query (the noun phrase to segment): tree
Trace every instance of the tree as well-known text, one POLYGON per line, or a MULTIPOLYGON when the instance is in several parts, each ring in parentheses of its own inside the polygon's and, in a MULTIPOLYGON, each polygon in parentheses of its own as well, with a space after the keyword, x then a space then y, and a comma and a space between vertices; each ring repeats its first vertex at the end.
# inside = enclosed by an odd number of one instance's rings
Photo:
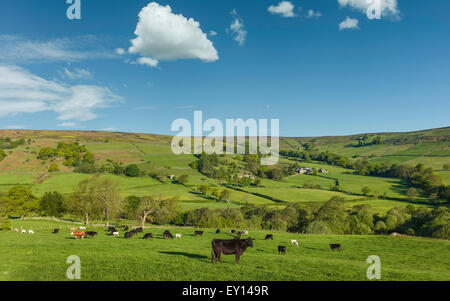
POLYGON ((407 192, 407 196, 408 200, 412 202, 413 201, 417 198, 418 194, 417 190, 415 188, 411 187, 412 188, 409 188, 407 192))
POLYGON ((371 189, 367 186, 364 186, 362 189, 362 193, 367 196, 371 193, 371 189))
POLYGON ((220 195, 219 200, 220 201, 224 202, 229 203, 231 195, 231 191, 227 189, 226 189, 222 191, 220 195))
POLYGON ((59 171, 59 168, 57 164, 55 163, 51 163, 48 169, 48 172, 54 172, 59 171))
MULTIPOLYGON (((443 169, 446 171, 449 171, 450 169, 450 163, 447 163, 443 165, 443 169)), ((0 154, 0 162, 1 160, 1 152, 0 154)))
POLYGON ((138 166, 139 165, 133 164, 129 165, 128 165, 125 170, 125 175, 129 177, 139 177, 140 175, 140 170, 138 166))
POLYGON ((123 213, 126 219, 134 219, 138 217, 138 209, 140 205, 141 200, 139 197, 135 196, 129 196, 125 199, 123 213))
POLYGON ((29 188, 22 186, 18 186, 10 189, 6 195, 0 198, 0 206, 5 216, 19 216, 23 219, 27 215, 33 212, 37 211, 39 205, 39 201, 38 197, 34 196, 29 188))
POLYGON ((185 174, 184 174, 180 176, 176 179, 177 183, 184 185, 186 185, 189 179, 189 176, 185 174))
POLYGON ((165 224, 177 216, 178 212, 176 205, 176 199, 175 198, 164 200, 160 197, 147 196, 149 197, 142 197, 138 211, 140 218, 141 226, 144 227, 147 220, 151 223, 158 224, 165 224))
POLYGON ((64 212, 64 200, 63 196, 59 193, 54 191, 55 192, 46 192, 42 198, 41 197, 39 208, 40 214, 45 215, 43 216, 61 217, 64 212))
POLYGON ((1 161, 6 157, 6 153, 1 149, 0 150, 0 161, 1 161))

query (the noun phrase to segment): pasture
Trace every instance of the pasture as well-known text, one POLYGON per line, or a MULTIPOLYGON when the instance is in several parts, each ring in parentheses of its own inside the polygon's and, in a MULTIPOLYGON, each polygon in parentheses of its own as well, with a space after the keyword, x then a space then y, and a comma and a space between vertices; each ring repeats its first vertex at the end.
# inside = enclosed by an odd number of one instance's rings
POLYGON ((20 280, 66 281, 67 256, 76 255, 81 258, 81 280, 88 281, 105 280, 118 281, 170 280, 179 281, 243 281, 247 280, 262 281, 336 281, 340 280, 359 281, 366 281, 366 271, 369 266, 365 261, 369 256, 376 255, 381 258, 382 281, 425 280, 450 281, 450 242, 421 238, 403 238, 376 236, 326 236, 304 235, 274 232, 274 241, 265 241, 264 238, 268 231, 250 231, 250 236, 255 239, 253 248, 249 248, 241 258, 241 264, 237 266, 234 262, 234 256, 223 256, 223 264, 211 264, 211 242, 213 238, 233 238, 224 228, 222 234, 216 235, 214 229, 170 228, 153 228, 144 229, 144 233, 154 233, 155 240, 142 240, 143 233, 129 240, 123 238, 123 231, 120 238, 108 236, 105 227, 87 227, 91 231, 97 231, 99 235, 92 239, 76 240, 71 237, 69 229, 73 224, 53 221, 35 220, 13 220, 13 227, 35 230, 34 235, 0 231, 0 280, 20 280), (174 235, 178 233, 183 234, 182 239, 166 240, 162 239, 162 233, 167 229, 174 235), (329 247, 330 243, 342 244, 343 252, 332 252, 329 247), (287 255, 279 255, 277 247, 281 245, 287 247, 287 255), (204 237, 194 237, 194 230, 205 230, 204 237), (290 244, 291 239, 296 239, 299 243, 298 249, 290 244), (52 229, 61 227, 60 234, 52 234, 52 229))

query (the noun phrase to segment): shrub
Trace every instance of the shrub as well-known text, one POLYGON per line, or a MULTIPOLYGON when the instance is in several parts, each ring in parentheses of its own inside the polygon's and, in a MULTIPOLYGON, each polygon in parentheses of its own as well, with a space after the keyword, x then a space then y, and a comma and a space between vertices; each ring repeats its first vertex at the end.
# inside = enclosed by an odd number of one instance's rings
POLYGON ((57 164, 56 163, 52 163, 48 169, 48 172, 55 172, 59 171, 59 168, 57 164))
POLYGON ((125 170, 125 175, 129 177, 139 177, 140 175, 140 170, 138 166, 139 165, 134 164, 130 164, 132 165, 127 166, 125 170))

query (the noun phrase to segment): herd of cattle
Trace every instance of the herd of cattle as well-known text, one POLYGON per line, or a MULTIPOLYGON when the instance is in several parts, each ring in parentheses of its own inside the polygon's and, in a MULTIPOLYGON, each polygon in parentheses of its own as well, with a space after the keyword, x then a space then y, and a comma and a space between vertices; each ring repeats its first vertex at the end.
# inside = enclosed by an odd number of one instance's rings
MULTIPOLYGON (((253 239, 249 237, 245 239, 240 238, 244 235, 248 236, 250 231, 246 230, 238 232, 234 229, 229 232, 235 237, 232 239, 213 239, 212 244, 212 263, 219 261, 221 264, 221 255, 235 255, 236 259, 236 264, 239 264, 240 256, 246 251, 248 247, 253 247, 253 239)), ((125 231, 124 236, 125 239, 130 239, 137 234, 145 232, 141 226, 131 231, 127 225, 119 227, 108 227, 106 231, 109 232, 109 236, 119 237, 120 233, 118 229, 125 231)), ((80 227, 78 228, 71 228, 71 235, 76 239, 93 238, 99 234, 97 232, 87 231, 86 227, 80 227)), ((166 230, 162 235, 163 239, 181 239, 183 235, 181 234, 177 234, 173 235, 170 231, 166 230)), ((339 244, 330 244, 331 251, 342 251, 342 246, 339 244)), ((287 251, 287 246, 278 246, 278 253, 285 255, 287 251)), ((153 239, 154 237, 152 233, 145 233, 142 239, 153 239)), ((193 236, 203 236, 204 232, 202 231, 195 231, 193 236)), ((270 240, 274 240, 273 234, 268 234, 265 238, 266 241, 270 240)), ((297 240, 291 240, 291 244, 296 247, 300 247, 297 240)), ((55 228, 52 233, 55 234, 60 234, 60 229, 55 228)), ((20 233, 25 234, 27 230, 21 229, 20 233)), ((34 234, 34 230, 28 230, 29 234, 34 234)), ((221 230, 217 229, 216 234, 221 234, 221 230)), ((19 232, 18 228, 13 231, 19 232)))

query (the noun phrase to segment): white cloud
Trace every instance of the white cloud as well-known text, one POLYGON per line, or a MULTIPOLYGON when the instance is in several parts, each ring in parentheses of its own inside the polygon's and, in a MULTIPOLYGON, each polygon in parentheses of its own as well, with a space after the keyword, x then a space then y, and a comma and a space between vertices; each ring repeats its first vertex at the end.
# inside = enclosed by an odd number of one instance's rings
POLYGON ((231 14, 234 18, 232 23, 227 31, 232 33, 233 37, 234 40, 237 41, 240 46, 243 46, 246 40, 247 34, 243 21, 234 8, 231 14))
POLYGON ((28 40, 18 36, 8 35, 0 35, 0 59, 5 61, 22 63, 39 62, 46 62, 59 61, 70 62, 89 59, 114 58, 115 54, 106 51, 87 49, 97 47, 98 43, 98 39, 94 36, 85 36, 75 37, 70 39, 66 38, 56 39, 44 41, 28 40))
POLYGON ((142 65, 146 65, 152 67, 157 67, 159 62, 158 60, 147 57, 141 57, 137 59, 137 63, 142 65))
POLYGON ((310 9, 307 14, 306 17, 307 18, 318 18, 322 16, 321 12, 319 11, 315 12, 314 10, 310 9))
POLYGON ((135 33, 137 37, 131 41, 132 46, 129 48, 129 52, 139 54, 145 58, 142 62, 153 67, 157 65, 154 61, 185 59, 199 59, 206 62, 213 62, 219 59, 217 51, 214 47, 212 42, 208 39, 206 34, 202 31, 198 22, 191 18, 189 19, 180 14, 173 14, 170 6, 162 6, 155 2, 151 2, 139 12, 139 21, 136 28, 135 33), (152 59, 152 61, 147 60, 152 59))
POLYGON ((212 30, 210 32, 209 30, 208 36, 213 37, 213 36, 217 36, 218 34, 216 31, 212 30))
POLYGON ((122 48, 118 48, 114 51, 119 55, 124 55, 126 51, 122 48))
POLYGON ((107 127, 99 129, 102 131, 113 132, 118 130, 118 128, 116 127, 107 127))
MULTIPOLYGON (((374 3, 373 1, 363 0, 338 0, 339 5, 342 7, 349 7, 359 11, 365 14, 367 13, 367 11, 374 3)), ((380 11, 382 17, 398 17, 400 12, 397 6, 397 0, 380 0, 380 11)))
POLYGON ((62 76, 61 77, 70 79, 74 80, 83 79, 91 79, 94 77, 93 76, 88 70, 84 69, 76 68, 72 71, 66 68, 63 69, 63 70, 58 73, 62 76))
POLYGON ((73 122, 64 122, 60 124, 57 126, 62 127, 66 127, 73 128, 77 126, 77 124, 73 122))
POLYGON ((273 14, 278 14, 285 18, 291 17, 295 17, 296 16, 294 12, 294 6, 291 2, 287 1, 281 1, 277 6, 271 5, 268 9, 269 12, 273 14))
POLYGON ((121 98, 113 93, 107 88, 97 86, 83 85, 68 86, 68 85, 42 78, 24 69, 17 66, 5 65, 0 65, 0 116, 14 116, 21 113, 34 113, 46 111, 52 111, 58 113, 58 119, 66 121, 72 120, 85 121, 91 120, 96 118, 95 110, 108 107, 121 101, 121 98))
POLYGON ((23 125, 8 125, 3 128, 7 129, 18 130, 24 129, 27 127, 23 125))
POLYGON ((359 21, 357 20, 359 19, 351 18, 347 16, 347 17, 344 21, 339 24, 339 30, 350 29, 356 29, 360 28, 358 26, 359 21))

